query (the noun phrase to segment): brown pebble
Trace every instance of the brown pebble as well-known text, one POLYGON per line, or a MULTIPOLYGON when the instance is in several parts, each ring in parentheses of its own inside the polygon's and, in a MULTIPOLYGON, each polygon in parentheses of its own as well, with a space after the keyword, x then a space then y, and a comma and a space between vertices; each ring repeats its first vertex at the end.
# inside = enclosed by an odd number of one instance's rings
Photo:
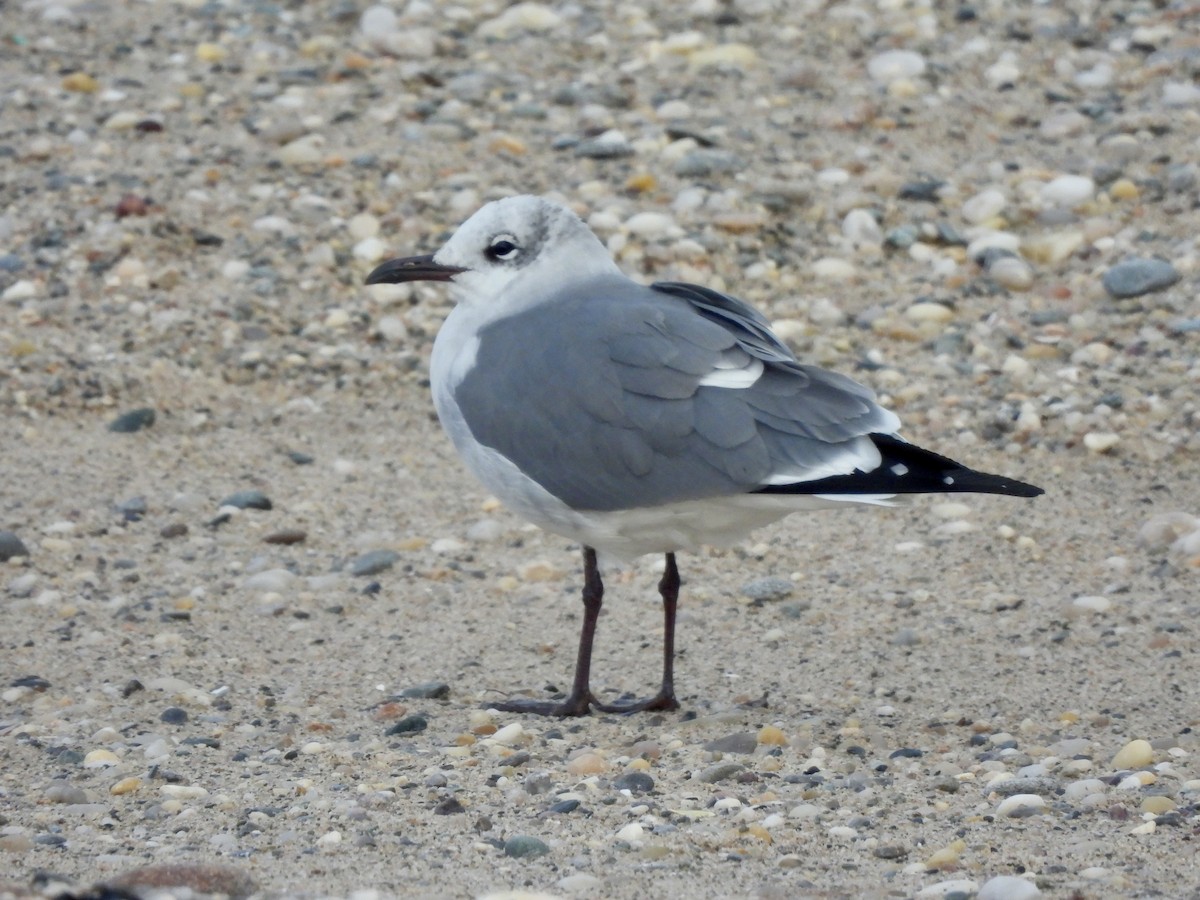
POLYGON ((290 545, 304 542, 307 537, 307 532, 302 529, 285 529, 268 534, 263 538, 264 542, 271 544, 284 545, 290 545))
POLYGON ((126 194, 120 199, 115 208, 115 214, 118 219, 124 218, 130 216, 145 216, 148 212, 150 207, 147 199, 133 194, 126 194))
POLYGON ((104 884, 108 889, 141 893, 138 889, 151 888, 163 889, 178 888, 189 888, 193 891, 204 894, 223 894, 234 900, 248 897, 257 891, 257 885, 245 871, 230 866, 198 863, 168 863, 148 866, 126 872, 104 884))
POLYGON ((181 523, 173 523, 163 527, 160 531, 160 536, 167 539, 171 539, 184 536, 188 533, 188 525, 181 523))

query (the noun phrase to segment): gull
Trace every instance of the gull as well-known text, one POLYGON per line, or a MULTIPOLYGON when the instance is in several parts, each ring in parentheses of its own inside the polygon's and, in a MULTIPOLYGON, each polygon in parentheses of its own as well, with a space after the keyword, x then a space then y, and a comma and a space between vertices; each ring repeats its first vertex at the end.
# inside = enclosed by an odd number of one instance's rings
POLYGON ((550 700, 519 698, 487 705, 498 710, 557 716, 678 709, 674 686, 675 621, 680 582, 675 553, 699 545, 727 545, 791 513, 849 505, 890 506, 904 493, 973 492, 1035 497, 1044 490, 1010 478, 977 471, 899 438, 899 417, 878 404, 871 390, 840 374, 803 363, 771 329, 766 317, 741 300, 702 286, 670 281, 644 285, 625 276, 600 240, 570 209, 547 199, 517 195, 481 206, 436 253, 385 261, 370 273, 365 283, 445 282, 456 304, 437 334, 430 364, 433 399, 440 421, 470 472, 510 510, 544 529, 583 545, 583 617, 572 691, 550 700), (666 555, 659 588, 664 616, 663 670, 660 690, 648 699, 602 704, 589 688, 592 650, 604 589, 596 551, 625 561, 650 553, 666 555))

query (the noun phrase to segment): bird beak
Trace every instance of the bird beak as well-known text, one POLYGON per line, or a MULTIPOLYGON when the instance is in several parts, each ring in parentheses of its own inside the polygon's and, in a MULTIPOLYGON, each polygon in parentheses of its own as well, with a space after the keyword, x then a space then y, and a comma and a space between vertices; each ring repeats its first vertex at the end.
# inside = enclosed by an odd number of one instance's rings
POLYGON ((440 264, 434 261, 433 255, 423 255, 390 260, 379 265, 367 277, 365 283, 369 285, 388 283, 395 284, 414 281, 449 281, 456 275, 466 270, 464 268, 440 264))

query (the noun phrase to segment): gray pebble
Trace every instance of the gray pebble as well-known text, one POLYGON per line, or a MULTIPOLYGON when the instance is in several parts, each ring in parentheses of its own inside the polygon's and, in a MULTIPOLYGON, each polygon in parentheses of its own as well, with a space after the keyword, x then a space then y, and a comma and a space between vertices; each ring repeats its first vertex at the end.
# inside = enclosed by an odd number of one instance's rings
POLYGON ((646 773, 637 771, 631 771, 623 774, 613 781, 612 785, 615 790, 628 790, 635 794, 647 793, 653 790, 655 785, 654 779, 646 773))
POLYGON ((748 732, 743 732, 730 735, 711 741, 704 745, 705 750, 711 752, 746 754, 753 754, 757 747, 757 738, 755 734, 748 732))
POLYGON ((133 433, 152 426, 155 422, 156 418, 155 410, 151 408, 139 408, 122 414, 110 422, 108 430, 115 433, 133 433))
POLYGON ((1003 797, 1013 796, 1019 794, 1040 794, 1051 795, 1057 791, 1059 784, 1055 779, 1043 776, 1036 776, 1032 777, 1016 777, 998 782, 991 787, 993 792, 1003 797))
POLYGON ((1167 288, 1177 282, 1180 277, 1174 266, 1164 260, 1153 258, 1123 260, 1109 269, 1102 278, 1102 283, 1106 291, 1115 298, 1131 298, 1167 288))
POLYGON ((789 579, 777 577, 763 577, 750 582, 742 586, 741 590, 743 595, 757 602, 772 601, 780 600, 791 595, 795 587, 794 583, 789 579))
POLYGON ((694 775, 694 780, 706 783, 717 783, 734 776, 743 771, 745 767, 741 763, 723 762, 707 768, 694 775))
POLYGON ((80 804, 89 802, 87 794, 83 789, 62 780, 53 780, 47 786, 43 794, 44 800, 49 803, 60 804, 80 804))
POLYGON ((507 840, 504 845, 504 854, 509 857, 516 858, 535 858, 548 854, 551 850, 546 843, 536 837, 521 835, 517 835, 507 840))
POLYGON ((675 174, 681 177, 690 178, 703 177, 715 174, 728 174, 740 171, 745 167, 744 161, 733 152, 711 148, 699 148, 688 153, 675 163, 675 174))
POLYGON ((261 491, 251 489, 237 492, 228 496, 220 502, 219 506, 245 509, 271 510, 273 505, 269 498, 261 491))
POLYGON ((401 690, 399 696, 403 698, 432 699, 446 699, 449 695, 450 689, 448 684, 438 681, 430 681, 409 686, 401 690))
POLYGON ((168 707, 161 713, 160 718, 164 723, 173 724, 183 724, 187 722, 189 717, 187 711, 178 707, 168 707))
POLYGON ((425 730, 428 726, 428 721, 424 716, 417 714, 404 717, 385 732, 385 735, 407 734, 418 733, 425 730))
POLYGON ((575 156, 597 159, 612 159, 630 156, 634 154, 634 148, 628 142, 621 140, 601 139, 579 141, 574 147, 575 156))
POLYGON ((15 273, 23 269, 25 264, 21 257, 11 253, 4 253, 0 255, 0 271, 15 273))
POLYGON ((350 573, 355 576, 370 576, 391 568, 401 558, 395 551, 383 549, 370 551, 356 558, 350 565, 350 573))
POLYGON ((29 556, 30 554, 28 549, 16 534, 10 531, 0 531, 0 562, 4 562, 12 558, 19 556, 29 556))

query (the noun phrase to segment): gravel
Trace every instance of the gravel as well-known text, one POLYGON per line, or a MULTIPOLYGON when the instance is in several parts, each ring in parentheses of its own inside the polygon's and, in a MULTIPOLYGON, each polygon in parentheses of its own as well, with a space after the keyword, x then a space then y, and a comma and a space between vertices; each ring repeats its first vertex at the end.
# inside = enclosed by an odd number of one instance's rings
MULTIPOLYGON (((0 530, 0 728, 5 754, 0 816, 0 892, 87 896, 126 889, 237 896, 741 896, 1184 896, 1193 890, 1198 801, 1196 580, 1200 575, 1200 326, 1194 56, 1200 21, 1154 3, 1071 14, 1054 4, 773 3, 575 4, 94 4, 37 0, 5 7, 0 150, 0 407, 6 426, 0 530), (906 437, 979 467, 1027 479, 1048 489, 1034 504, 991 497, 917 498, 900 508, 797 515, 733 547, 690 551, 679 611, 678 711, 558 722, 489 712, 498 697, 551 696, 568 688, 579 624, 578 550, 503 511, 467 477, 431 416, 427 355, 450 301, 436 285, 363 287, 370 266, 392 255, 428 252, 485 200, 521 191, 557 193, 581 212, 633 277, 724 287, 760 307, 803 358, 862 380, 903 416, 906 437)), ((602 699, 647 695, 658 676, 660 559, 647 558, 607 577, 591 686, 602 699)))

